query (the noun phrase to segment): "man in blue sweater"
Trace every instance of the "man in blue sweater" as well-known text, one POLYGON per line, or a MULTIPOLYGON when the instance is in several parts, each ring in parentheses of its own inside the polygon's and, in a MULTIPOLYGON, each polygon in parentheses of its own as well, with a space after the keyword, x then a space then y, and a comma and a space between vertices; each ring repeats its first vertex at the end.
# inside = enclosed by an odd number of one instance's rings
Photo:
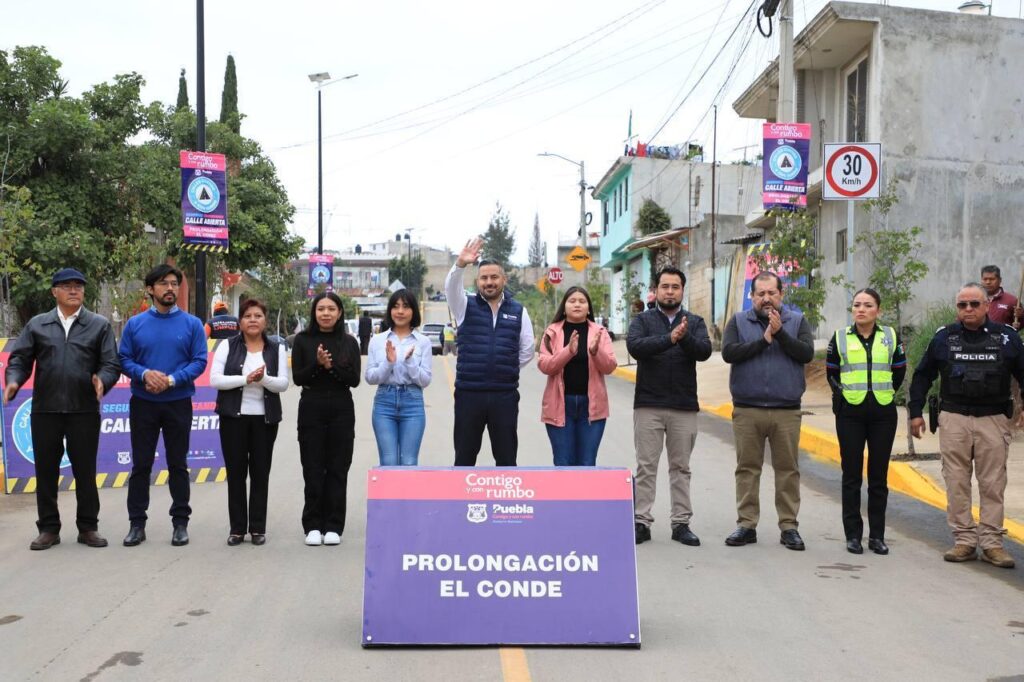
POLYGON ((730 388, 733 400, 733 427, 737 458, 735 477, 738 518, 737 527, 724 542, 730 546, 743 546, 757 542, 756 529, 760 514, 759 487, 766 441, 770 444, 775 478, 775 501, 780 531, 780 541, 787 549, 802 551, 805 545, 798 531, 797 517, 800 504, 800 477, 798 463, 798 447, 801 424, 801 399, 805 389, 804 366, 814 358, 813 336, 809 324, 800 312, 782 308, 783 284, 774 272, 761 272, 753 279, 751 288, 752 308, 734 315, 727 325, 723 336, 722 359, 731 365, 730 388))
POLYGON ((126 546, 136 546, 145 540, 150 481, 159 435, 163 434, 169 487, 172 499, 170 511, 173 526, 172 545, 181 546, 189 542, 187 527, 191 510, 189 503, 190 492, 187 459, 192 419, 192 396, 195 392, 194 381, 205 371, 208 354, 203 322, 177 307, 177 295, 182 279, 182 271, 165 264, 155 267, 145 278, 146 289, 154 304, 150 309, 129 319, 123 332, 119 352, 123 372, 131 378, 130 423, 133 466, 130 476, 127 503, 131 530, 122 542, 126 546))

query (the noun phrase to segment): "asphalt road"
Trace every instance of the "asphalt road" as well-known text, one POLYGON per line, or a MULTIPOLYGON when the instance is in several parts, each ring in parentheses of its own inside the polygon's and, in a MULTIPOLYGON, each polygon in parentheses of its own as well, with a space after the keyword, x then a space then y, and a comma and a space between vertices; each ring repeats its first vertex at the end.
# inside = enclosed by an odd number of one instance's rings
MULTIPOLYGON (((210 482, 192 487, 191 545, 171 547, 167 488, 154 488, 147 542, 134 549, 119 544, 127 528, 125 489, 101 490, 101 530, 112 542, 106 550, 75 544, 73 494, 61 493, 65 543, 45 552, 29 552, 36 512, 32 495, 0 496, 0 678, 7 680, 451 680, 888 679, 973 680, 1024 679, 1024 565, 1012 572, 979 563, 952 565, 940 559, 948 541, 943 513, 895 495, 890 506, 889 556, 846 554, 840 522, 838 471, 805 459, 801 519, 807 552, 792 552, 778 545, 770 474, 762 482, 763 517, 758 545, 729 549, 722 541, 734 526, 733 453, 729 423, 704 416, 693 460, 694 528, 705 544, 693 549, 670 541, 666 469, 660 477, 653 541, 638 548, 642 649, 360 649, 366 472, 377 460, 369 419, 373 388, 357 388, 357 440, 349 487, 349 523, 340 547, 304 547, 299 519, 303 490, 295 434, 297 391, 289 390, 272 473, 267 545, 227 547, 226 486, 210 482)), ((451 462, 452 403, 449 378, 455 359, 434 358, 435 381, 427 391, 428 424, 420 463, 445 466, 451 462)), ((533 364, 523 371, 519 462, 530 465, 550 464, 550 448, 538 416, 543 379, 533 364)), ((631 383, 610 378, 611 415, 598 464, 632 465, 631 383)), ((486 445, 480 463, 490 461, 486 445)))

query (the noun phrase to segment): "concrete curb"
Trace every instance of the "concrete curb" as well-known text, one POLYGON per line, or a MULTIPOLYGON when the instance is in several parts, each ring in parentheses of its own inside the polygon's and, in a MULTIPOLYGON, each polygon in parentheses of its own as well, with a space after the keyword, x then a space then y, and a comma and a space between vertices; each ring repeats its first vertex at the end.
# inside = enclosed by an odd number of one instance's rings
MULTIPOLYGON (((922 473, 906 462, 891 462, 889 467, 888 482, 890 490, 899 492, 941 510, 946 510, 947 502, 945 491, 928 476, 922 473)), ((838 441, 834 434, 808 426, 802 426, 799 447, 817 459, 839 466, 841 461, 838 441)), ((731 421, 733 409, 731 403, 716 405, 700 403, 701 410, 723 419, 731 421)), ((1024 523, 1007 518, 1003 521, 1009 538, 1024 544, 1024 523)), ((618 367, 612 374, 617 377, 635 383, 636 379, 635 368, 618 367)), ((972 510, 975 520, 979 515, 979 510, 976 505, 972 510)))

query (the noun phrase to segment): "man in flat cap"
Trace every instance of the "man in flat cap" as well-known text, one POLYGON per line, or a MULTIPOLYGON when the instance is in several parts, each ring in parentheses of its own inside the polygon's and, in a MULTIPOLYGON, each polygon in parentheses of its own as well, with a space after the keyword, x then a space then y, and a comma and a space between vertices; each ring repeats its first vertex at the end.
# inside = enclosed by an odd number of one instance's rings
POLYGON ((120 366, 113 332, 108 320, 84 308, 85 276, 75 269, 65 268, 53 275, 51 292, 56 301, 56 309, 32 318, 14 343, 5 373, 4 404, 13 399, 35 369, 31 416, 31 429, 37 485, 36 490, 39 535, 30 545, 31 550, 44 550, 60 543, 61 524, 58 507, 58 485, 61 463, 66 447, 75 481, 77 512, 78 542, 93 547, 106 547, 108 542, 98 534, 99 498, 96 483, 97 453, 100 429, 99 401, 120 378, 120 366))

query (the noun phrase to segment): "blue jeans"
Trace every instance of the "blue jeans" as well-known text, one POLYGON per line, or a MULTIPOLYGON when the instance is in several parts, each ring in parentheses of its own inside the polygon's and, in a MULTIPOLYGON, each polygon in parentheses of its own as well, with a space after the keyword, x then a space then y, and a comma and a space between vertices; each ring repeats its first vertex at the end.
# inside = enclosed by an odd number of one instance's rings
POLYGON ((565 395, 565 425, 561 427, 545 424, 552 447, 555 466, 595 466, 597 453, 602 438, 606 423, 605 419, 589 421, 589 401, 586 395, 565 395))
POLYGON ((385 384, 378 387, 373 403, 372 422, 382 466, 417 466, 419 450, 425 427, 425 412, 421 387, 414 385, 397 385, 385 384))

